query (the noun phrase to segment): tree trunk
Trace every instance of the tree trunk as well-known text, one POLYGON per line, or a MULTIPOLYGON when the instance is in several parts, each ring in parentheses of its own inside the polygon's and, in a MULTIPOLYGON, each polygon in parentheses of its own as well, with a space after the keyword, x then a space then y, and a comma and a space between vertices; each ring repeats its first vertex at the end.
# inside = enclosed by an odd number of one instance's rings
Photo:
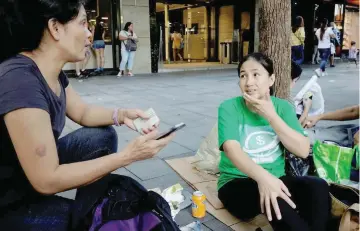
POLYGON ((290 98, 291 66, 291 47, 290 43, 291 27, 291 0, 260 0, 259 21, 259 51, 267 55, 273 60, 274 64, 275 82, 274 86, 275 96, 286 99, 290 98))

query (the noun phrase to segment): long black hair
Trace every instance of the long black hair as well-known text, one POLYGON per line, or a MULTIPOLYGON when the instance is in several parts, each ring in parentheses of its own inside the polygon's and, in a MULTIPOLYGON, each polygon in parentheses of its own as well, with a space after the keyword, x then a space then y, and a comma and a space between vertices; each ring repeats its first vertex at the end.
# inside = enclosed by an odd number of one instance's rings
POLYGON ((323 36, 325 32, 325 28, 326 29, 328 24, 328 20, 325 18, 321 21, 320 25, 321 23, 320 31, 321 29, 320 34, 320 40, 323 40, 323 36))
MULTIPOLYGON (((240 70, 242 65, 247 61, 251 59, 256 61, 263 66, 266 71, 268 72, 269 76, 273 75, 274 73, 273 61, 267 56, 259 52, 255 52, 257 53, 252 53, 244 57, 242 61, 239 63, 238 68, 238 77, 240 77, 240 70)), ((270 88, 270 95, 274 95, 274 90, 272 85, 270 88)))
POLYGON ((77 16, 82 5, 85 5, 85 0, 0 0, 0 29, 1 33, 0 38, 0 50, 0 63, 6 59, 23 51, 32 51, 39 47, 41 41, 45 30, 48 26, 48 21, 53 18, 62 24, 66 24, 77 16))

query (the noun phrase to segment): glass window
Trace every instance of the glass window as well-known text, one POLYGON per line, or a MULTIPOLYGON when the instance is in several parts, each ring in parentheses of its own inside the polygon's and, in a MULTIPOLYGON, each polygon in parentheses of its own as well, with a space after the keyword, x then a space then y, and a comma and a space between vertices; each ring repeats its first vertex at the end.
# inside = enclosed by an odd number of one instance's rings
POLYGON ((89 23, 89 27, 91 28, 96 25, 96 17, 99 16, 105 30, 105 42, 107 43, 111 43, 112 41, 112 26, 111 19, 112 21, 111 14, 111 0, 90 0, 86 3, 88 4, 85 6, 87 12, 89 23))

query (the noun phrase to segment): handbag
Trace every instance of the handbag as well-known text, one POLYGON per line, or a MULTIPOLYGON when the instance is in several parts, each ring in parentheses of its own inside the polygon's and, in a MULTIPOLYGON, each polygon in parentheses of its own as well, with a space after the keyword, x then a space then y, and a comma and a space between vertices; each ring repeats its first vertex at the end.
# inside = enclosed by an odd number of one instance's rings
POLYGON ((333 183, 329 183, 330 190, 331 206, 331 213, 334 218, 340 218, 339 231, 357 231, 359 228, 358 220, 359 212, 359 190, 355 188, 349 186, 333 183))

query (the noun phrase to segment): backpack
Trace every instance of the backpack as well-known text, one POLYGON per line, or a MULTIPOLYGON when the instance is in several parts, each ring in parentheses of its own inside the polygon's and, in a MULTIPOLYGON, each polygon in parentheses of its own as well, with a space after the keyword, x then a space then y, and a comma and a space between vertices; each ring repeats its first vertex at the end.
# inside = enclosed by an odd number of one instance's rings
POLYGON ((124 41, 125 49, 129 52, 136 51, 137 49, 137 43, 132 39, 128 39, 126 44, 124 41))
POLYGON ((129 177, 118 175, 108 175, 99 181, 78 190, 75 201, 75 207, 72 217, 72 230, 109 231, 181 231, 172 218, 170 207, 166 200, 158 194, 152 191, 148 192, 141 184, 129 177))

